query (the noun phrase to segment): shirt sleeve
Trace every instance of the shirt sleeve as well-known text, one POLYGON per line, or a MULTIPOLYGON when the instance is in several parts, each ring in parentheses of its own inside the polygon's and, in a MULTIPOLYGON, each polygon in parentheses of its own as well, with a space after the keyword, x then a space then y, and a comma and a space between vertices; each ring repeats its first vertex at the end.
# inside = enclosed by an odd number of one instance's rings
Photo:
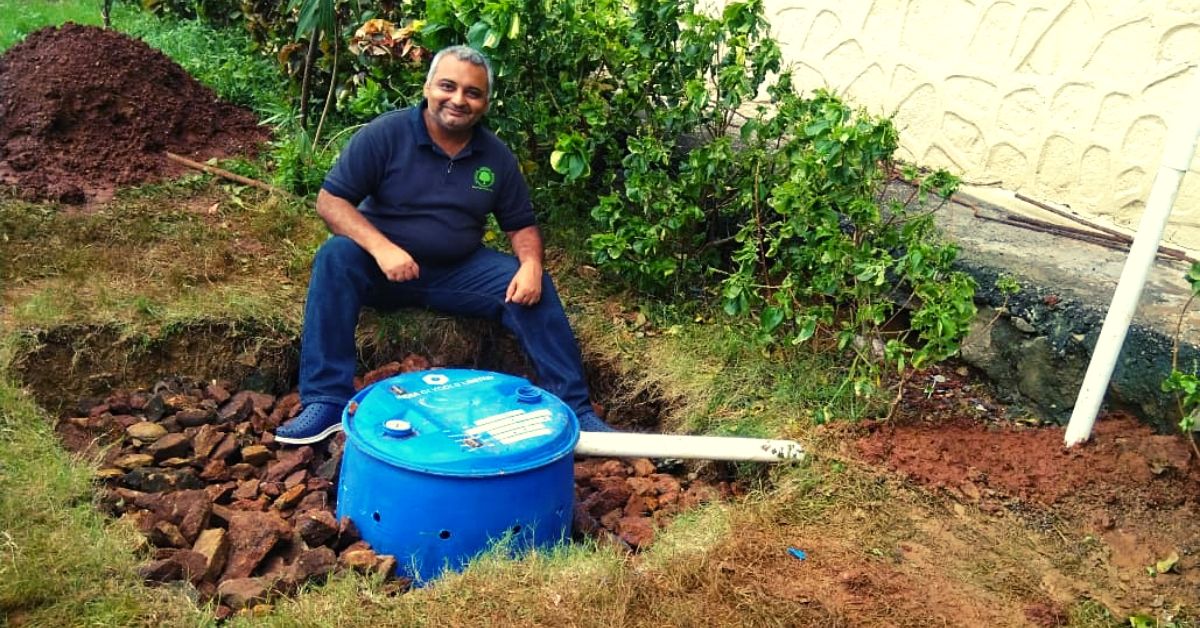
POLYGON ((527 184, 519 168, 515 157, 511 157, 508 161, 507 167, 500 180, 502 184, 499 190, 499 197, 494 212, 498 224, 503 231, 510 232, 519 230, 536 224, 536 218, 533 209, 527 184))
POLYGON ((334 195, 344 199, 356 206, 365 198, 373 194, 378 188, 381 182, 384 170, 388 162, 388 143, 391 139, 389 131, 388 117, 400 117, 393 114, 393 116, 380 116, 355 133, 341 152, 337 160, 324 180, 322 188, 334 195))

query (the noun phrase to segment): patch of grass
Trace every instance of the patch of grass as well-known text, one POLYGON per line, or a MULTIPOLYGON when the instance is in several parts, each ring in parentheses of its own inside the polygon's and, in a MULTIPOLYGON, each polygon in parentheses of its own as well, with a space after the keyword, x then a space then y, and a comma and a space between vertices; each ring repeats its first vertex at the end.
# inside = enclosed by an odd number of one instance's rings
POLYGON ((0 260, 0 280, 10 287, 3 295, 9 321, 17 327, 113 320, 165 323, 196 317, 224 316, 290 320, 298 327, 305 276, 312 251, 325 235, 316 216, 281 211, 264 197, 246 201, 215 183, 187 181, 176 184, 160 184, 120 195, 116 201, 95 211, 47 211, 46 207, 0 198, 0 260))
MULTIPOLYGON (((16 43, 22 40, 29 34, 46 26, 58 26, 68 21, 98 26, 102 24, 99 0, 0 0, 0 52, 4 51, 16 43)), ((114 12, 124 12, 124 7, 114 7, 114 12)))
POLYGON ((219 29, 199 20, 161 19, 144 11, 128 11, 114 19, 114 25, 122 31, 140 39, 170 57, 196 79, 212 89, 223 100, 252 108, 261 115, 280 109, 285 101, 280 86, 283 79, 271 58, 253 50, 253 41, 243 32, 236 29, 219 29))
POLYGON ((195 625, 195 610, 186 598, 147 590, 134 574, 136 538, 129 527, 106 519, 92 506, 90 463, 67 456, 58 444, 47 417, 11 382, 0 380, 0 606, 9 622, 36 625, 195 625))

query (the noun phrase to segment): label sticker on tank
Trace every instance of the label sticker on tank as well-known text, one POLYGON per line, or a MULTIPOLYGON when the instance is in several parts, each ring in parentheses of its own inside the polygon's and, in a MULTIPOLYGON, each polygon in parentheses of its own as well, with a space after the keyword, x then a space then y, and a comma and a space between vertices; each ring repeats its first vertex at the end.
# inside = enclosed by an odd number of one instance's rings
POLYGON ((405 391, 394 386, 390 391, 398 399, 403 400, 414 399, 431 393, 442 392, 493 380, 496 376, 490 375, 481 375, 462 380, 451 382, 447 376, 439 374, 432 374, 421 377, 423 381, 433 387, 414 391, 405 391), (431 385, 439 381, 438 385, 431 385))
POLYGON ((553 419, 551 411, 547 409, 529 411, 517 409, 475 420, 472 427, 465 431, 463 441, 484 437, 488 437, 502 444, 512 444, 529 439, 552 434, 553 432, 548 425, 553 419))

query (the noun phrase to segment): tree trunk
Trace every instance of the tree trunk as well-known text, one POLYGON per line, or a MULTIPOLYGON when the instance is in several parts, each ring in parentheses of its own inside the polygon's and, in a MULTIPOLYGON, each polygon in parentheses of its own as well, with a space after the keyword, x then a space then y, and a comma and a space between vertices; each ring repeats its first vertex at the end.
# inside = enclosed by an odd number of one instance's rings
POLYGON ((300 99, 300 117, 301 127, 307 131, 308 126, 308 118, 311 77, 313 72, 319 48, 319 39, 320 35, 319 31, 314 30, 311 35, 310 44, 306 55, 303 69, 300 99))

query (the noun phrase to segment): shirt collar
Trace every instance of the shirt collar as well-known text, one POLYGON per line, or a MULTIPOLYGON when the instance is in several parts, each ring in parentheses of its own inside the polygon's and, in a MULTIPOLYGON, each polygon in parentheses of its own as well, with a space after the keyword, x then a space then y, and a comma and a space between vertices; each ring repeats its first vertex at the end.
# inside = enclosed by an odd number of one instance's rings
MULTIPOLYGON (((423 98, 417 106, 411 108, 409 118, 416 145, 428 146, 439 150, 430 136, 423 117, 424 113, 428 106, 427 99, 423 98)), ((478 130, 483 126, 481 121, 472 130, 472 136, 463 151, 456 155, 456 159, 473 153, 482 151, 484 145, 481 139, 482 133, 478 130)))

